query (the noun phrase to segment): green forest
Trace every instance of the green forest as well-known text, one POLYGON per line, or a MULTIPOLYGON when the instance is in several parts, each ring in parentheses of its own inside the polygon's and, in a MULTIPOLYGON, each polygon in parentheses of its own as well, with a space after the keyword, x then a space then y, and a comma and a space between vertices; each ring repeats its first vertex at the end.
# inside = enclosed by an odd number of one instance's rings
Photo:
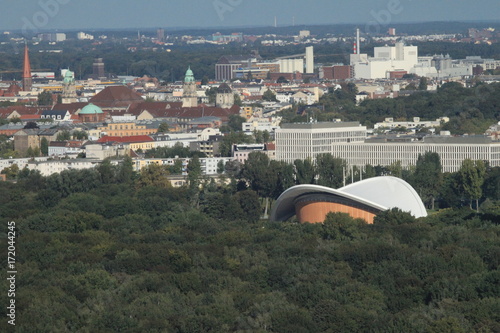
MULTIPOLYGON (((435 205, 428 217, 418 219, 396 209, 380 213, 371 225, 342 213, 330 213, 323 224, 299 224, 293 220, 279 223, 260 218, 266 203, 294 184, 313 182, 330 186, 341 184, 338 174, 342 161, 320 155, 315 167, 309 160, 297 161, 293 165, 267 160, 264 154, 252 153, 245 165, 226 165, 225 186, 199 176, 199 160, 195 156, 188 167, 189 185, 174 189, 166 179, 169 170, 153 165, 136 174, 129 159, 116 166, 107 161, 92 170, 70 170, 44 177, 35 171, 21 170, 10 176, 17 181, 0 182, 0 218, 4 226, 1 247, 7 251, 7 221, 16 221, 16 332, 380 332, 500 332, 500 209, 500 168, 490 168, 478 161, 466 161, 458 173, 441 174, 439 158, 430 153, 421 156, 414 170, 402 171, 396 164, 390 168, 366 167, 364 177, 386 174, 399 175, 413 184, 428 206, 435 205), (423 181, 424 176, 434 179, 430 184, 423 181)), ((0 330, 6 332, 12 329, 3 318, 0 330)), ((1 292, 1 306, 8 304, 7 293, 1 292)), ((7 280, 2 278, 1 289, 8 290, 7 280)), ((7 267, 6 258, 2 256, 2 267, 7 267)))

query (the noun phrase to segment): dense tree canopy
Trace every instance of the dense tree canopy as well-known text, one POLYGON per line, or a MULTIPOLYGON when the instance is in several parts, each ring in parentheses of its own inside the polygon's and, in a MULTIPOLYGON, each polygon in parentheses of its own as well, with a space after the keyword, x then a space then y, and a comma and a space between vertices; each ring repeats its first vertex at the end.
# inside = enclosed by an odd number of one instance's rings
MULTIPOLYGON (((226 166, 233 181, 217 183, 198 176, 196 186, 175 188, 164 183, 169 171, 154 163, 136 176, 129 158, 117 165, 107 160, 96 169, 67 171, 46 177, 24 168, 11 177, 18 182, 0 182, 0 219, 16 222, 17 286, 16 294, 17 330, 24 331, 231 332, 494 332, 500 330, 499 299, 500 218, 494 181, 488 184, 487 196, 479 213, 467 207, 443 209, 425 218, 416 219, 408 213, 393 209, 379 214, 372 225, 343 213, 330 213, 323 224, 298 224, 293 221, 278 223, 261 219, 263 196, 271 198, 295 183, 321 179, 301 169, 312 161, 295 161, 294 165, 269 160, 264 153, 251 153, 249 165, 226 166), (235 185, 239 179, 251 187, 235 185)), ((445 174, 442 188, 461 182, 459 172, 452 179, 445 174)), ((497 179, 499 168, 487 168, 485 178, 497 179)), ((364 174, 375 175, 376 168, 366 166, 364 174)), ((7 304, 7 293, 1 293, 0 302, 7 304)), ((8 331, 5 319, 0 323, 2 331, 8 331)), ((192 174, 200 170, 194 164, 189 167, 192 174)), ((7 280, 3 279, 0 284, 8 291, 7 280)), ((439 205, 444 192, 439 190, 439 205)))

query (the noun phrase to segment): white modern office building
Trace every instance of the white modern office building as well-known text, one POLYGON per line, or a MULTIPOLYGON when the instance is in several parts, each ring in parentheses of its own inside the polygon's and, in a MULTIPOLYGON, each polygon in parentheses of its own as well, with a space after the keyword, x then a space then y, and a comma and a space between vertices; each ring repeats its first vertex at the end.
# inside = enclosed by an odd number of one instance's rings
POLYGON ((366 54, 351 54, 350 63, 354 70, 354 77, 357 79, 365 79, 388 78, 390 74, 388 73, 395 71, 404 71, 408 73, 412 72, 412 69, 419 64, 418 57, 418 46, 405 46, 403 42, 399 42, 394 46, 374 47, 374 57, 370 57, 366 54))
POLYGON ((366 127, 361 125, 357 122, 313 122, 309 123, 295 123, 281 124, 281 128, 275 130, 276 156, 276 160, 292 163, 297 159, 305 159, 309 158, 314 159, 318 154, 325 153, 331 153, 332 144, 337 143, 348 143, 352 142, 361 143, 366 139, 366 127))
POLYGON ((354 166, 362 168, 368 164, 375 166, 388 166, 395 162, 400 161, 403 168, 407 168, 415 165, 419 156, 427 152, 435 152, 439 154, 443 172, 455 172, 459 170, 463 161, 466 159, 487 161, 491 167, 500 166, 500 141, 492 141, 491 138, 483 136, 465 136, 461 137, 439 136, 427 136, 421 140, 415 139, 399 139, 389 140, 380 138, 367 140, 364 142, 332 143, 332 156, 344 159, 349 166, 354 166))

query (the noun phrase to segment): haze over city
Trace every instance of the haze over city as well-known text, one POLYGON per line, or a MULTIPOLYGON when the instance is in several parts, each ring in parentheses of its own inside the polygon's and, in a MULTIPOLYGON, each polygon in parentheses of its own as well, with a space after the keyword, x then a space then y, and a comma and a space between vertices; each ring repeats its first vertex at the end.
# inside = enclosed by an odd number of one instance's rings
POLYGON ((125 0, 87 1, 63 0, 42 0, 40 1, 4 1, 6 10, 0 11, 0 29, 9 30, 25 29, 33 24, 40 29, 80 29, 120 28, 186 27, 261 26, 273 26, 276 22, 277 26, 331 24, 346 23, 367 24, 373 21, 384 24, 404 22, 498 20, 500 9, 496 0, 460 1, 441 0, 437 1, 424 0, 420 1, 404 0, 364 0, 342 1, 318 0, 314 1, 284 0, 269 1, 257 0, 253 1, 243 0, 200 0, 178 1, 151 0, 144 2, 125 0))

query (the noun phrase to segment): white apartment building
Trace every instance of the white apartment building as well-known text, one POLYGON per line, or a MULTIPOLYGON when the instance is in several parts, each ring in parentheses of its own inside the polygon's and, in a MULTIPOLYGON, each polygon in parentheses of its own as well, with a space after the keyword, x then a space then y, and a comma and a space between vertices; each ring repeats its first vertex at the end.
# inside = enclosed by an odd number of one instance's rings
POLYGON ((269 131, 267 132, 272 133, 279 127, 282 117, 266 117, 264 118, 254 118, 251 120, 242 123, 242 131, 248 134, 250 134, 256 131, 269 131))
MULTIPOLYGON (((166 166, 173 166, 178 159, 182 162, 182 175, 187 175, 187 167, 191 158, 158 158, 142 159, 138 158, 134 160, 134 167, 135 171, 140 172, 142 168, 152 164, 156 164, 166 166)), ((211 158, 201 158, 199 159, 201 166, 201 171, 203 175, 213 175, 218 174, 218 167, 221 160, 224 165, 228 162, 233 160, 235 158, 229 157, 213 157, 211 158)))
POLYGON ((292 163, 297 159, 306 159, 308 158, 315 159, 316 155, 323 153, 331 153, 332 144, 337 143, 347 143, 351 142, 362 143, 366 138, 367 126, 362 126, 357 122, 324 122, 316 123, 313 122, 309 123, 297 123, 281 124, 281 128, 275 130, 276 153, 276 160, 292 163))
MULTIPOLYGON (((75 170, 90 169, 96 167, 103 161, 99 160, 79 159, 72 159, 70 160, 46 161, 32 161, 28 162, 27 167, 30 170, 38 170, 42 176, 49 176, 55 173, 59 173, 66 170, 75 170)), ((115 160, 111 163, 117 163, 115 160)))
POLYGON ((491 167, 500 166, 500 141, 491 141, 491 138, 483 136, 469 136, 460 137, 438 136, 428 136, 419 141, 410 141, 406 139, 388 141, 384 139, 370 139, 365 142, 333 143, 331 152, 333 156, 344 159, 349 166, 356 166, 361 168, 369 164, 373 166, 388 166, 395 162, 400 161, 403 168, 416 165, 418 157, 426 152, 435 152, 439 154, 443 172, 455 172, 459 170, 463 161, 466 159, 487 161, 491 167))
POLYGON ((408 129, 414 129, 418 127, 425 128, 434 127, 438 127, 445 123, 449 122, 449 117, 441 117, 433 121, 424 121, 420 120, 420 117, 413 117, 413 121, 396 121, 392 118, 385 118, 384 122, 379 122, 374 125, 374 129, 385 128, 390 129, 394 129, 400 127, 404 127, 408 129))
POLYGON ((77 39, 80 40, 93 40, 94 38, 94 36, 83 32, 78 32, 77 35, 77 39))

